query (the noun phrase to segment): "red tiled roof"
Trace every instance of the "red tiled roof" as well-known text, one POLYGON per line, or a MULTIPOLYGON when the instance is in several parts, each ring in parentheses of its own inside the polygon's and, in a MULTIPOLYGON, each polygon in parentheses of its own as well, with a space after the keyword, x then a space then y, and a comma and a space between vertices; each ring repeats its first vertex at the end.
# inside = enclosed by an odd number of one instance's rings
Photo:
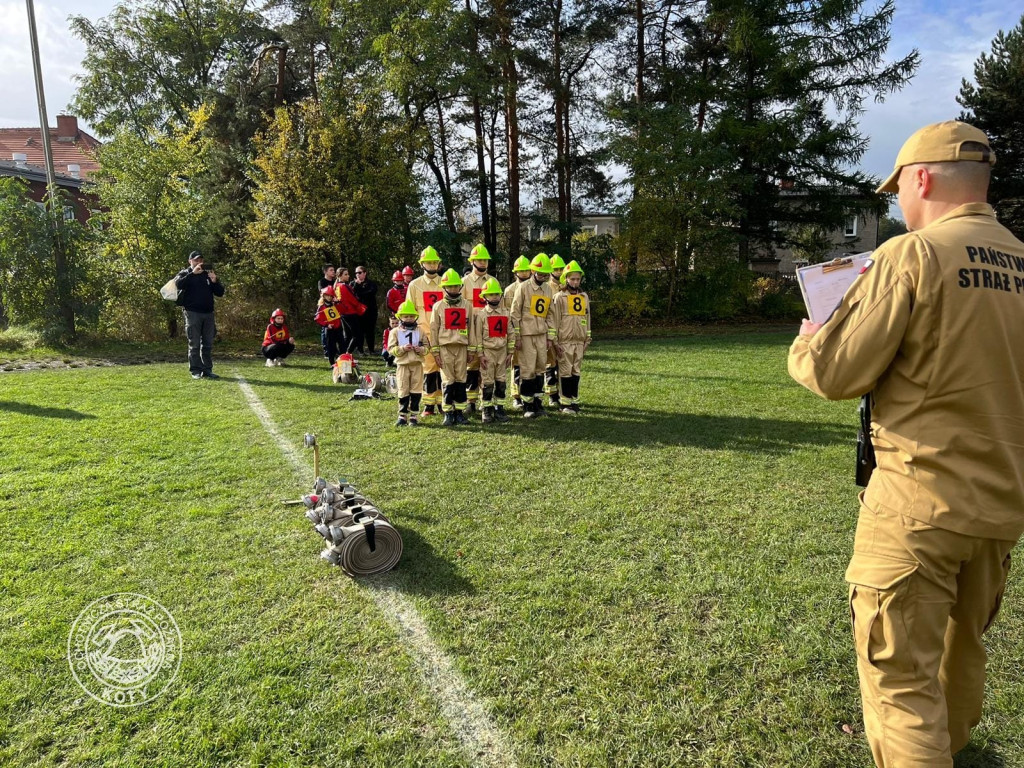
MULTIPOLYGON (((59 115, 57 128, 49 128, 50 139, 55 173, 69 175, 68 165, 74 164, 80 165, 80 177, 87 180, 100 168, 94 156, 101 143, 95 138, 78 128, 76 117, 59 115)), ((0 128, 0 161, 12 161, 15 153, 25 154, 27 164, 44 167, 45 163, 41 133, 39 127, 33 128, 0 128)))

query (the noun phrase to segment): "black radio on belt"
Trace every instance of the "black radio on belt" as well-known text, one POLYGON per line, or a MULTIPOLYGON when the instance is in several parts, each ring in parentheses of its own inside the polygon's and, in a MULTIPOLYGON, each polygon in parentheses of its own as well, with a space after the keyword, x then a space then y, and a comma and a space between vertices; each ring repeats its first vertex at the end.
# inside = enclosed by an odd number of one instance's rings
POLYGON ((857 437, 856 456, 856 484, 862 487, 866 487, 876 464, 874 449, 871 440, 871 393, 863 395, 859 406, 860 426, 857 437))

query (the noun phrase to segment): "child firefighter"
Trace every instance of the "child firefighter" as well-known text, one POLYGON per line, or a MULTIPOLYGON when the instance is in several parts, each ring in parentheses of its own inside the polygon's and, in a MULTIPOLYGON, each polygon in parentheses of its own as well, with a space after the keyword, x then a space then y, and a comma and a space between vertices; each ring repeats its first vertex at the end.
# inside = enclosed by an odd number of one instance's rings
MULTIPOLYGON (((441 277, 438 273, 442 261, 433 246, 428 246, 421 251, 419 262, 424 271, 422 276, 412 279, 407 288, 406 298, 413 302, 419 314, 419 326, 424 344, 429 346, 432 311, 435 304, 443 299, 444 293, 441 284, 441 277)), ((424 406, 421 416, 426 417, 435 415, 435 408, 441 409, 441 377, 433 355, 429 355, 423 360, 425 377, 424 386, 425 394, 423 398, 424 406)))
POLYGON ((444 426, 452 426, 469 423, 464 414, 467 406, 467 369, 469 353, 469 325, 472 306, 462 295, 462 279, 454 269, 448 269, 440 282, 445 295, 443 300, 433 307, 430 325, 430 350, 440 371, 443 395, 444 426))
POLYGON ((549 313, 553 294, 550 282, 551 266, 547 255, 542 253, 535 256, 531 264, 532 278, 520 285, 516 292, 511 313, 512 324, 518 336, 516 347, 518 354, 521 378, 520 393, 524 403, 524 418, 537 418, 545 413, 540 399, 544 389, 544 378, 548 349, 554 346, 555 330, 549 313))
POLYGON ((574 259, 565 269, 561 279, 564 288, 553 300, 550 314, 556 335, 555 350, 558 361, 558 373, 561 392, 561 413, 575 415, 581 410, 579 392, 581 364, 585 352, 591 341, 591 313, 589 297, 580 287, 584 271, 574 259))
POLYGON ((397 366, 397 381, 399 404, 398 420, 395 426, 417 425, 419 408, 423 389, 423 359, 428 351, 418 325, 418 312, 412 301, 406 300, 397 308, 396 315, 399 324, 390 330, 388 342, 388 351, 393 357, 397 366))
POLYGON ((508 364, 515 345, 515 337, 510 328, 510 319, 508 311, 502 307, 502 291, 497 279, 491 278, 481 292, 485 307, 474 312, 471 330, 471 349, 477 353, 482 387, 482 423, 490 423, 494 421, 505 422, 508 418, 504 410, 508 364))
MULTIPOLYGON (((463 278, 462 294, 470 303, 475 311, 484 308, 484 301, 481 294, 484 287, 493 278, 488 274, 489 262, 491 258, 488 249, 481 243, 474 246, 468 258, 471 269, 463 278)), ((468 368, 467 381, 468 412, 472 412, 480 399, 481 391, 479 361, 471 361, 468 368)))
MULTIPOLYGON (((548 350, 545 372, 545 393, 548 397, 548 404, 557 410, 561 408, 559 389, 557 357, 553 348, 548 350)), ((560 280, 566 266, 565 262, 557 253, 550 257, 552 270, 550 283, 552 287, 553 301, 564 288, 564 282, 560 280)))
MULTIPOLYGON (((531 279, 530 260, 521 254, 513 265, 513 273, 516 279, 505 288, 502 301, 502 307, 511 312, 514 297, 520 285, 531 279)), ((510 385, 512 400, 511 407, 517 410, 523 410, 523 402, 520 396, 520 369, 518 363, 518 352, 514 351, 511 362, 512 370, 510 385)))

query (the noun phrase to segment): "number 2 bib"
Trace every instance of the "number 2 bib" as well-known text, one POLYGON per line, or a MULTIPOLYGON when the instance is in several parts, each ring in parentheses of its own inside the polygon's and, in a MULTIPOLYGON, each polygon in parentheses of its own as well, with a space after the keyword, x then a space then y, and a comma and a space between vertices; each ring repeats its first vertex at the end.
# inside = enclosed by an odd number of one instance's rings
POLYGON ((467 310, 462 307, 444 307, 444 327, 448 330, 455 330, 464 333, 467 331, 467 321, 468 317, 467 310))

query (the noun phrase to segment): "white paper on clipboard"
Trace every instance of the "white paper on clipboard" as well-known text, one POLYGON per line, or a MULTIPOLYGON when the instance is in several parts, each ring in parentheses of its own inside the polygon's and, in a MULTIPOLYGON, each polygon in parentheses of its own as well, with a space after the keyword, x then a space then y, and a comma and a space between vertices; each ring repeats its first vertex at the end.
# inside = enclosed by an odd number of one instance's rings
POLYGON ((825 323, 842 300, 849 287, 863 271, 873 263, 870 251, 841 258, 828 262, 797 268, 798 280, 810 321, 814 323, 825 323))
POLYGON ((408 345, 412 345, 413 347, 420 346, 420 339, 421 337, 419 329, 409 330, 398 330, 399 347, 403 348, 408 345))

